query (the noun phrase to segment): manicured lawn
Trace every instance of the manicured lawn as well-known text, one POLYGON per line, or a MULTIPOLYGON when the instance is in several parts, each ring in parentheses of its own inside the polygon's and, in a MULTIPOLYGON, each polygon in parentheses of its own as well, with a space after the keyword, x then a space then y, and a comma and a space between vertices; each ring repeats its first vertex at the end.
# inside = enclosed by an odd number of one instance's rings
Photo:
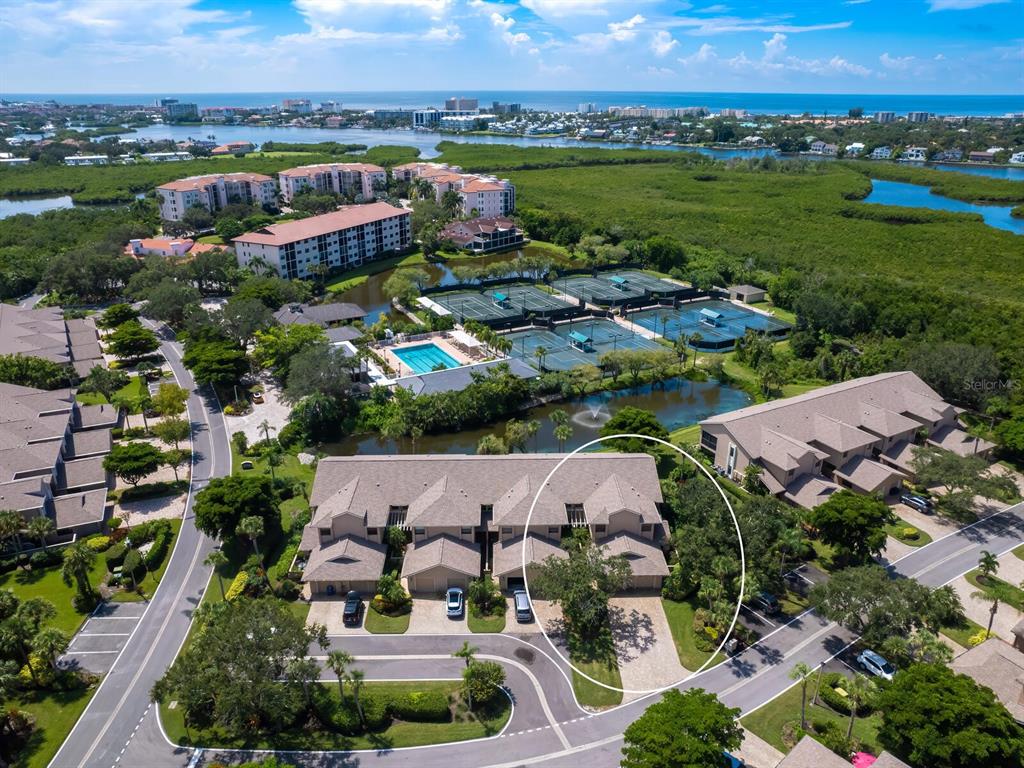
POLYGON ((802 595, 792 590, 787 589, 785 593, 778 598, 782 611, 790 616, 795 616, 807 610, 810 606, 809 600, 802 595))
MULTIPOLYGON (((678 601, 662 598, 662 605, 669 623, 679 660, 682 665, 691 672, 700 668, 713 654, 697 649, 693 626, 693 620, 696 607, 692 600, 678 601)), ((725 658, 719 654, 714 663, 725 658)))
POLYGON ((94 694, 96 686, 70 691, 37 691, 27 692, 10 700, 10 704, 34 715, 36 726, 18 759, 12 764, 14 768, 46 768, 94 694))
MULTIPOLYGON (((11 589, 20 600, 39 597, 47 600, 53 604, 57 612, 50 625, 70 635, 75 633, 87 614, 79 613, 73 606, 72 601, 75 594, 75 589, 64 584, 60 574, 60 564, 37 570, 16 570, 0 575, 0 589, 11 589)), ((94 585, 98 585, 106 573, 106 564, 102 553, 97 556, 90 573, 90 582, 94 585)))
POLYGON ((224 238, 219 235, 214 234, 212 235, 201 236, 196 242, 205 244, 222 245, 228 245, 224 238))
MULTIPOLYGON (((784 743, 783 732, 787 726, 793 731, 800 727, 801 685, 795 685, 780 696, 741 720, 742 725, 780 751, 788 753, 793 745, 784 743)), ((848 715, 840 714, 822 704, 812 705, 816 681, 813 675, 808 681, 806 719, 809 726, 814 721, 826 721, 838 723, 845 734, 849 719, 848 715)), ((876 755, 881 749, 876 735, 881 724, 881 716, 875 713, 868 717, 858 717, 854 723, 853 736, 876 755)))
POLYGON ((678 429, 672 432, 669 437, 670 442, 683 447, 699 443, 701 430, 699 425, 696 424, 678 429))
POLYGON ((471 632, 478 633, 498 633, 504 630, 506 623, 506 612, 478 617, 474 615, 473 611, 469 611, 467 617, 467 623, 471 632))
POLYGON ((393 268, 425 264, 426 260, 421 251, 417 250, 412 253, 379 260, 345 272, 332 278, 326 282, 325 289, 329 292, 339 292, 347 290, 363 283, 370 276, 393 268))
POLYGON ((986 628, 966 617, 961 625, 942 627, 940 632, 953 641, 964 648, 970 648, 970 638, 986 628))
POLYGON ((173 530, 173 536, 164 559, 156 570, 147 573, 144 579, 140 581, 136 591, 125 590, 115 593, 111 600, 115 602, 133 602, 151 599, 160 583, 174 550, 181 525, 181 519, 173 519, 169 521, 173 530))
POLYGON ((408 629, 411 611, 394 617, 386 616, 380 613, 371 606, 367 608, 363 627, 369 632, 375 634, 404 634, 408 629))
POLYGON ((926 532, 913 526, 900 518, 896 523, 885 526, 885 530, 888 535, 909 546, 914 547, 920 547, 928 544, 932 542, 932 537, 926 532), (904 536, 904 530, 907 528, 912 528, 916 531, 916 535, 912 538, 904 536))
MULTIPOLYGON (((575 646, 569 654, 573 665, 590 677, 603 683, 618 688, 623 687, 611 639, 610 634, 602 641, 595 642, 586 647, 575 646)), ((622 691, 612 690, 596 684, 581 675, 574 669, 572 675, 574 689, 577 700, 581 705, 596 708, 603 708, 618 705, 622 700, 622 691)))
MULTIPOLYGON (((267 749, 330 750, 387 749, 462 741, 496 735, 508 721, 512 711, 506 696, 500 695, 487 713, 479 716, 468 714, 460 703, 451 722, 435 723, 394 721, 382 731, 356 737, 322 731, 292 730, 273 735, 259 735, 245 739, 226 734, 217 729, 185 730, 182 710, 160 706, 160 716, 168 738, 175 743, 188 745, 193 744, 211 747, 267 749)), ((413 682, 367 682, 363 688, 363 695, 399 695, 416 691, 439 690, 450 697, 458 694, 460 683, 456 681, 417 681, 413 682)), ((330 696, 337 701, 338 687, 333 683, 323 683, 330 696)))
POLYGON ((979 580, 980 573, 977 569, 965 575, 966 580, 973 586, 987 594, 993 594, 992 586, 997 587, 1002 596, 1001 601, 1006 603, 1019 610, 1024 610, 1024 591, 1017 586, 998 578, 998 576, 988 577, 983 581, 979 580))
POLYGON ((817 539, 811 539, 810 542, 815 553, 815 556, 811 563, 825 571, 831 571, 833 568, 834 548, 817 539))
MULTIPOLYGON (((132 376, 128 384, 124 387, 117 391, 116 396, 120 396, 130 398, 136 402, 148 395, 148 390, 146 385, 141 376, 132 376)), ((89 393, 80 393, 76 394, 76 398, 79 403, 86 405, 103 404, 109 401, 100 393, 91 392, 89 393)))
POLYGON ((1021 545, 1012 550, 1013 554, 1019 558, 1019 559, 1024 560, 1024 545, 1021 545))

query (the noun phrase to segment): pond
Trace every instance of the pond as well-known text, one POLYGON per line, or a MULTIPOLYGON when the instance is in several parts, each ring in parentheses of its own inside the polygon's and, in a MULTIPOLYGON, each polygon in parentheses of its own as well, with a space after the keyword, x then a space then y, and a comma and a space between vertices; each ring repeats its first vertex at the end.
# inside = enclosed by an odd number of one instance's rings
MULTIPOLYGON (((663 425, 671 431, 717 414, 742 408, 752 403, 746 392, 711 380, 701 382, 676 377, 663 383, 595 394, 582 398, 541 406, 519 415, 519 419, 536 419, 542 426, 527 448, 533 452, 555 452, 559 450, 550 416, 556 409, 570 413, 573 434, 564 447, 567 452, 597 438, 601 427, 618 410, 626 406, 632 406, 652 411, 663 425)), ((475 454, 478 441, 485 435, 503 433, 503 425, 492 425, 453 434, 425 435, 416 441, 415 454, 475 454)), ((413 453, 413 445, 408 438, 398 442, 373 435, 350 436, 339 443, 324 446, 324 450, 331 455, 413 453)))
POLYGON ((73 208, 74 204, 70 195, 53 197, 20 197, 16 199, 6 199, 0 198, 0 219, 20 214, 37 215, 46 211, 51 210, 73 208))
POLYGON ((956 212, 980 214, 987 225, 1024 235, 1024 220, 1011 216, 1012 207, 1004 205, 985 205, 966 202, 933 194, 928 187, 908 183, 876 180, 872 178, 872 191, 862 202, 886 205, 923 208, 956 212))
MULTIPOLYGON (((384 294, 383 285, 395 270, 391 269, 371 276, 361 284, 342 292, 334 294, 336 300, 355 303, 367 311, 366 324, 373 324, 383 315, 391 315, 391 305, 390 298, 384 294)), ((452 272, 452 267, 460 265, 482 266, 501 261, 508 261, 523 255, 543 255, 557 260, 556 256, 547 250, 527 246, 517 251, 507 251, 490 255, 449 261, 444 263, 432 263, 415 266, 426 271, 430 278, 430 285, 455 285, 457 281, 452 272)))

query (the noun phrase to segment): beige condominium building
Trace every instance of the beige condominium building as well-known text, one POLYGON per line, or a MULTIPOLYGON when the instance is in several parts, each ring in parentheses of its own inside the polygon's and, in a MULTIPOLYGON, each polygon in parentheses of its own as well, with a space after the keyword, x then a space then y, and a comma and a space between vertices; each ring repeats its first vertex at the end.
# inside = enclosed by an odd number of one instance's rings
POLYGON ((304 529, 299 551, 306 559, 302 577, 311 595, 343 594, 348 590, 371 592, 383 571, 387 551, 385 530, 393 526, 406 530, 409 541, 400 573, 413 593, 437 593, 454 586, 464 587, 488 569, 506 590, 523 585, 522 557, 525 546, 527 568, 551 557, 566 557, 559 543, 574 528, 586 528, 608 555, 623 555, 631 569, 630 589, 658 589, 669 571, 661 545, 667 529, 659 511, 663 501, 654 459, 646 454, 578 454, 568 460, 545 482, 563 456, 553 454, 493 456, 455 455, 329 457, 319 462, 310 501, 314 516, 304 529))
POLYGON ((444 164, 415 162, 396 166, 391 171, 394 178, 401 181, 411 182, 416 179, 426 179, 433 188, 436 199, 439 203, 446 192, 453 190, 459 194, 462 204, 462 215, 488 218, 506 216, 514 213, 516 202, 514 185, 507 179, 463 173, 459 167, 444 164))
POLYGON ((296 194, 307 190, 319 193, 329 193, 341 195, 360 195, 366 202, 376 198, 378 191, 386 188, 387 176, 385 169, 376 165, 360 163, 344 163, 342 164, 325 164, 304 166, 281 171, 278 175, 282 199, 289 203, 296 194))
POLYGON ((179 222, 190 207, 199 206, 213 213, 233 203, 276 206, 278 190, 277 181, 272 177, 256 173, 229 173, 191 177, 170 182, 157 187, 161 219, 179 222))
POLYGON ((53 362, 70 365, 77 377, 84 377, 95 365, 103 365, 102 352, 93 318, 64 319, 63 310, 58 307, 27 309, 14 305, 0 304, 0 354, 5 355, 17 354, 45 359, 53 362))
POLYGON ((889 372, 828 386, 797 396, 755 405, 701 421, 701 448, 712 456, 717 469, 734 480, 742 479, 749 465, 754 464, 767 490, 799 506, 813 509, 842 487, 891 499, 898 495, 904 479, 912 476, 914 452, 923 444, 953 451, 960 455, 988 454, 993 444, 965 433, 958 420, 960 410, 948 404, 913 372, 889 372))
POLYGON ((260 264, 273 269, 285 279, 312 277, 318 264, 331 269, 348 269, 409 247, 412 243, 411 226, 411 212, 382 202, 345 207, 331 213, 270 225, 233 239, 238 264, 243 267, 260 264))

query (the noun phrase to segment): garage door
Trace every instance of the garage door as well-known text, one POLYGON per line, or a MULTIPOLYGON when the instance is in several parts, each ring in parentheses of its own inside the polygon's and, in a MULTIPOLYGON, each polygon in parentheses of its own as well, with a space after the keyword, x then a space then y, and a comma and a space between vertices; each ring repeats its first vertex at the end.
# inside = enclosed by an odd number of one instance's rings
POLYGON ((416 575, 411 581, 410 587, 414 592, 427 593, 438 593, 444 591, 445 587, 445 582, 444 577, 429 573, 416 575))
POLYGON ((468 589, 468 577, 462 576, 452 576, 447 579, 447 587, 459 587, 463 589, 468 589))
POLYGON ((525 589, 525 580, 521 577, 507 577, 507 589, 512 591, 525 589))

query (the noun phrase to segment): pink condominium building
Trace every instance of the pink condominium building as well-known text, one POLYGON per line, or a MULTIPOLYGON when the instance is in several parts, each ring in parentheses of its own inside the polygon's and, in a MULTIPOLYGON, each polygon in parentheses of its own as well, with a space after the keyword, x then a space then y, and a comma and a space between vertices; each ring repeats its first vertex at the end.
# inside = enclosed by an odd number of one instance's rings
POLYGON ((284 278, 306 278, 315 275, 314 268, 323 265, 330 269, 349 269, 391 253, 407 249, 411 244, 411 212, 382 202, 345 207, 327 214, 269 225, 233 239, 239 265, 262 264, 273 269, 284 278))
POLYGON ((256 173, 230 173, 191 177, 170 182, 157 187, 161 219, 179 222, 190 207, 200 206, 211 212, 219 210, 231 203, 250 203, 258 205, 277 205, 277 183, 272 177, 256 173))
POLYGON ((433 163, 410 163, 393 167, 392 174, 397 180, 411 182, 416 179, 426 179, 434 189, 436 199, 439 203, 445 192, 455 190, 460 196, 464 215, 490 218, 510 215, 515 210, 515 187, 510 181, 490 176, 484 176, 462 173, 460 167, 433 163))
POLYGON ((319 193, 330 193, 342 195, 361 195, 364 200, 369 201, 375 199, 378 190, 385 188, 387 177, 385 169, 376 165, 360 163, 346 163, 342 164, 326 164, 303 166, 282 171, 278 174, 280 183, 281 194, 284 201, 290 202, 295 194, 307 190, 319 193))

